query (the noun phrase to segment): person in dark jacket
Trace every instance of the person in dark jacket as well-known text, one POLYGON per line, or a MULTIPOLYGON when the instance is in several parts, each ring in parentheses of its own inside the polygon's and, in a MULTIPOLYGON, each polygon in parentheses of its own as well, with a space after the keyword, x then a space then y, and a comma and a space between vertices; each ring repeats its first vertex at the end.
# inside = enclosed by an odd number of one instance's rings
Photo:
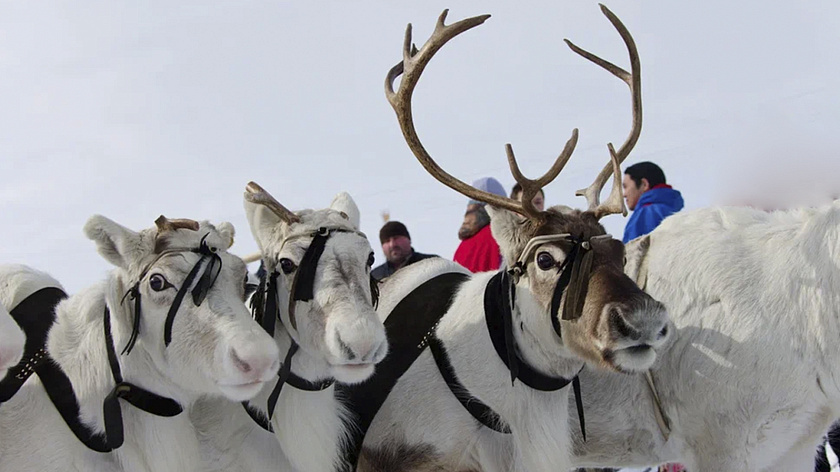
POLYGON ((629 167, 624 171, 623 186, 627 207, 633 212, 626 225, 623 239, 624 243, 651 232, 668 216, 682 209, 684 205, 683 199, 679 191, 673 189, 666 181, 664 173, 659 166, 650 162, 641 162, 629 167))
POLYGON ((421 260, 438 256, 416 252, 412 247, 409 233, 405 225, 397 221, 389 221, 381 228, 379 236, 383 252, 386 258, 386 262, 376 267, 372 270, 371 275, 377 280, 381 280, 391 275, 401 268, 421 260))

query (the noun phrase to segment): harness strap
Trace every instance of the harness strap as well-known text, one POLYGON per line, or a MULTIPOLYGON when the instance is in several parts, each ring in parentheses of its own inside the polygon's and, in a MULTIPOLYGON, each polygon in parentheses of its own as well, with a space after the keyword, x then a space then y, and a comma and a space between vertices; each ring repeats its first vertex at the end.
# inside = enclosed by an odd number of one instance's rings
MULTIPOLYGON (((541 391, 556 391, 566 387, 571 383, 574 391, 577 411, 584 439, 586 439, 584 413, 580 386, 579 373, 570 379, 562 377, 552 377, 539 372, 518 356, 513 333, 512 311, 515 306, 515 287, 506 271, 499 271, 488 283, 485 289, 484 300, 485 319, 487 324, 488 332, 498 355, 511 372, 512 384, 517 378, 530 388, 541 391)), ((558 317, 552 316, 553 321, 558 317)))
POLYGON ((302 258, 294 278, 291 289, 291 296, 289 302, 289 318, 293 329, 297 329, 295 313, 295 306, 297 301, 311 301, 314 297, 314 283, 318 262, 325 248, 326 243, 331 233, 327 228, 321 228, 313 235, 313 239, 302 258))
POLYGON ((440 340, 433 333, 428 340, 428 345, 433 356, 439 371, 450 390, 466 410, 481 424, 497 432, 510 435, 511 431, 509 427, 499 415, 488 406, 472 395, 469 392, 458 379, 453 367, 452 366, 445 348, 440 340))
POLYGON ((353 385, 337 384, 336 391, 343 399, 346 406, 356 417, 355 427, 349 430, 350 440, 343 446, 343 457, 351 470, 355 470, 362 448, 365 436, 376 415, 399 380, 426 348, 429 340, 428 334, 451 305, 455 292, 469 276, 462 273, 445 273, 432 278, 421 284, 401 300, 397 304, 388 315, 384 323, 389 344, 389 351, 385 359, 378 364, 373 375, 363 383, 353 385))
POLYGON ((291 362, 294 355, 300 347, 293 341, 288 351, 278 374, 279 378, 268 399, 267 405, 268 419, 271 420, 283 385, 288 384, 299 390, 306 391, 319 391, 327 389, 334 383, 334 379, 326 379, 319 382, 313 382, 298 376, 291 372, 291 362))
POLYGON ((105 306, 103 323, 107 353, 111 371, 116 385, 106 397, 103 404, 103 415, 108 446, 113 449, 119 448, 123 444, 124 438, 124 427, 119 399, 122 398, 134 406, 151 414, 164 417, 172 417, 181 413, 184 409, 174 400, 158 395, 138 386, 123 380, 117 355, 114 346, 110 326, 110 310, 105 306))
POLYGON ((573 380, 560 377, 552 377, 539 372, 519 357, 515 344, 511 307, 515 302, 515 293, 510 288, 509 277, 504 271, 500 271, 490 279, 485 289, 484 298, 485 319, 489 335, 497 354, 511 372, 517 371, 516 377, 512 376, 512 382, 518 379, 531 388, 541 391, 555 391, 566 387, 573 380))
POLYGON ((201 259, 191 270, 178 291, 168 312, 164 328, 164 337, 165 345, 168 346, 171 342, 172 334, 172 330, 174 322, 174 318, 189 287, 195 278, 201 266, 201 259))
MULTIPOLYGON (((209 233, 201 239, 199 248, 191 251, 198 253, 202 256, 189 273, 178 292, 168 312, 164 328, 164 337, 165 345, 168 346, 171 342, 174 318, 177 313, 183 299, 201 267, 202 263, 206 258, 210 258, 210 262, 206 266, 201 278, 192 292, 194 303, 198 306, 202 302, 210 288, 217 278, 221 271, 221 258, 216 252, 215 248, 210 248, 205 241, 209 233), (216 267, 217 271, 211 282, 211 274, 216 267)), ((135 316, 140 317, 138 312, 135 316)))
POLYGON ((111 452, 111 448, 103 435, 95 433, 92 429, 80 421, 80 409, 70 381, 46 351, 47 335, 55 320, 54 310, 58 303, 67 297, 63 290, 53 287, 47 287, 34 292, 9 312, 26 335, 25 352, 20 363, 9 370, 7 375, 0 383, 0 405, 14 396, 33 373, 37 374, 48 396, 64 421, 77 438, 89 448, 98 452, 111 452))

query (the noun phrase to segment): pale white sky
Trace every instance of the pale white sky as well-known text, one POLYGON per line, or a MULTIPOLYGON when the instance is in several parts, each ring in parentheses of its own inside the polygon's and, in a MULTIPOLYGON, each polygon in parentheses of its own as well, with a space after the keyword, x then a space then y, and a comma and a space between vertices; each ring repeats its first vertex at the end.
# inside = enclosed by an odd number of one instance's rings
MULTIPOLYGON (((413 22, 416 41, 425 41, 443 7, 450 7, 450 21, 488 12, 493 18, 449 43, 430 64, 414 95, 416 124, 427 148, 445 169, 466 182, 489 174, 511 187, 503 145, 511 141, 525 173, 535 177, 547 169, 575 126, 580 129, 579 147, 563 174, 546 189, 548 204, 584 205, 572 192, 588 184, 607 159, 606 142, 622 143, 630 127, 629 93, 621 82, 568 50, 563 37, 624 67, 629 67, 623 42, 593 2, 576 0, 528 2, 479 1, 439 2, 144 1, 77 1, 25 2, 0 0, 0 225, 4 232, 0 261, 26 263, 53 274, 73 292, 100 279, 109 267, 80 231, 88 216, 98 212, 134 229, 152 226, 157 215, 232 222, 239 231, 234 251, 244 255, 256 250, 242 210, 242 192, 247 181, 256 180, 291 209, 327 206, 335 193, 346 189, 362 210, 362 225, 382 262, 377 236, 383 209, 408 225, 416 250, 452 257, 466 200, 425 173, 406 146, 382 89, 386 72, 400 57, 405 24, 413 22)), ((631 30, 641 51, 644 113, 642 137, 627 163, 649 160, 659 163, 691 209, 721 202, 759 202, 766 205, 814 204, 840 193, 838 155, 840 143, 840 4, 836 0, 790 1, 621 1, 607 4, 631 30)), ((615 215, 604 220, 612 233, 620 237, 625 220, 615 215)))

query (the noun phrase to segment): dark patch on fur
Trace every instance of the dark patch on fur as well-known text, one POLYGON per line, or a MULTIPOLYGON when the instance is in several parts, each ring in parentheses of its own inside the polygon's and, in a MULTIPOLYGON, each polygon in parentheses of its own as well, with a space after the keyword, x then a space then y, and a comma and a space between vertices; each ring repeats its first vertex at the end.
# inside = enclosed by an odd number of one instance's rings
POLYGON ((440 454, 429 444, 410 445, 404 444, 389 444, 376 448, 363 448, 360 458, 359 472, 397 472, 402 471, 425 472, 447 472, 440 462, 440 454))
POLYGON ((336 334, 336 338, 340 347, 342 351, 346 356, 348 360, 356 360, 356 355, 350 347, 341 339, 340 335, 336 334))
POLYGON ((170 238, 166 237, 165 234, 159 234, 155 237, 155 243, 153 251, 156 254, 160 254, 167 250, 170 246, 170 238))

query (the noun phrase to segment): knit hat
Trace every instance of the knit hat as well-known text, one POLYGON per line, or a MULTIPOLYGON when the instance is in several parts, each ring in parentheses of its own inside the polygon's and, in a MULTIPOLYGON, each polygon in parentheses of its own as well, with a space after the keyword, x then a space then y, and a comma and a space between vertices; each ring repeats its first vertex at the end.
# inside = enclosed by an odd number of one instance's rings
POLYGON ((409 239, 410 239, 409 233, 405 225, 397 221, 388 221, 380 230, 379 236, 380 238, 380 243, 383 243, 392 237, 397 236, 404 236, 409 239))
MULTIPOLYGON (((485 177, 477 180, 472 183, 472 186, 477 189, 481 190, 503 197, 507 197, 507 194, 504 188, 500 182, 494 178, 490 177, 485 177)), ((470 199, 469 204, 483 204, 485 203, 476 200, 470 199)))

